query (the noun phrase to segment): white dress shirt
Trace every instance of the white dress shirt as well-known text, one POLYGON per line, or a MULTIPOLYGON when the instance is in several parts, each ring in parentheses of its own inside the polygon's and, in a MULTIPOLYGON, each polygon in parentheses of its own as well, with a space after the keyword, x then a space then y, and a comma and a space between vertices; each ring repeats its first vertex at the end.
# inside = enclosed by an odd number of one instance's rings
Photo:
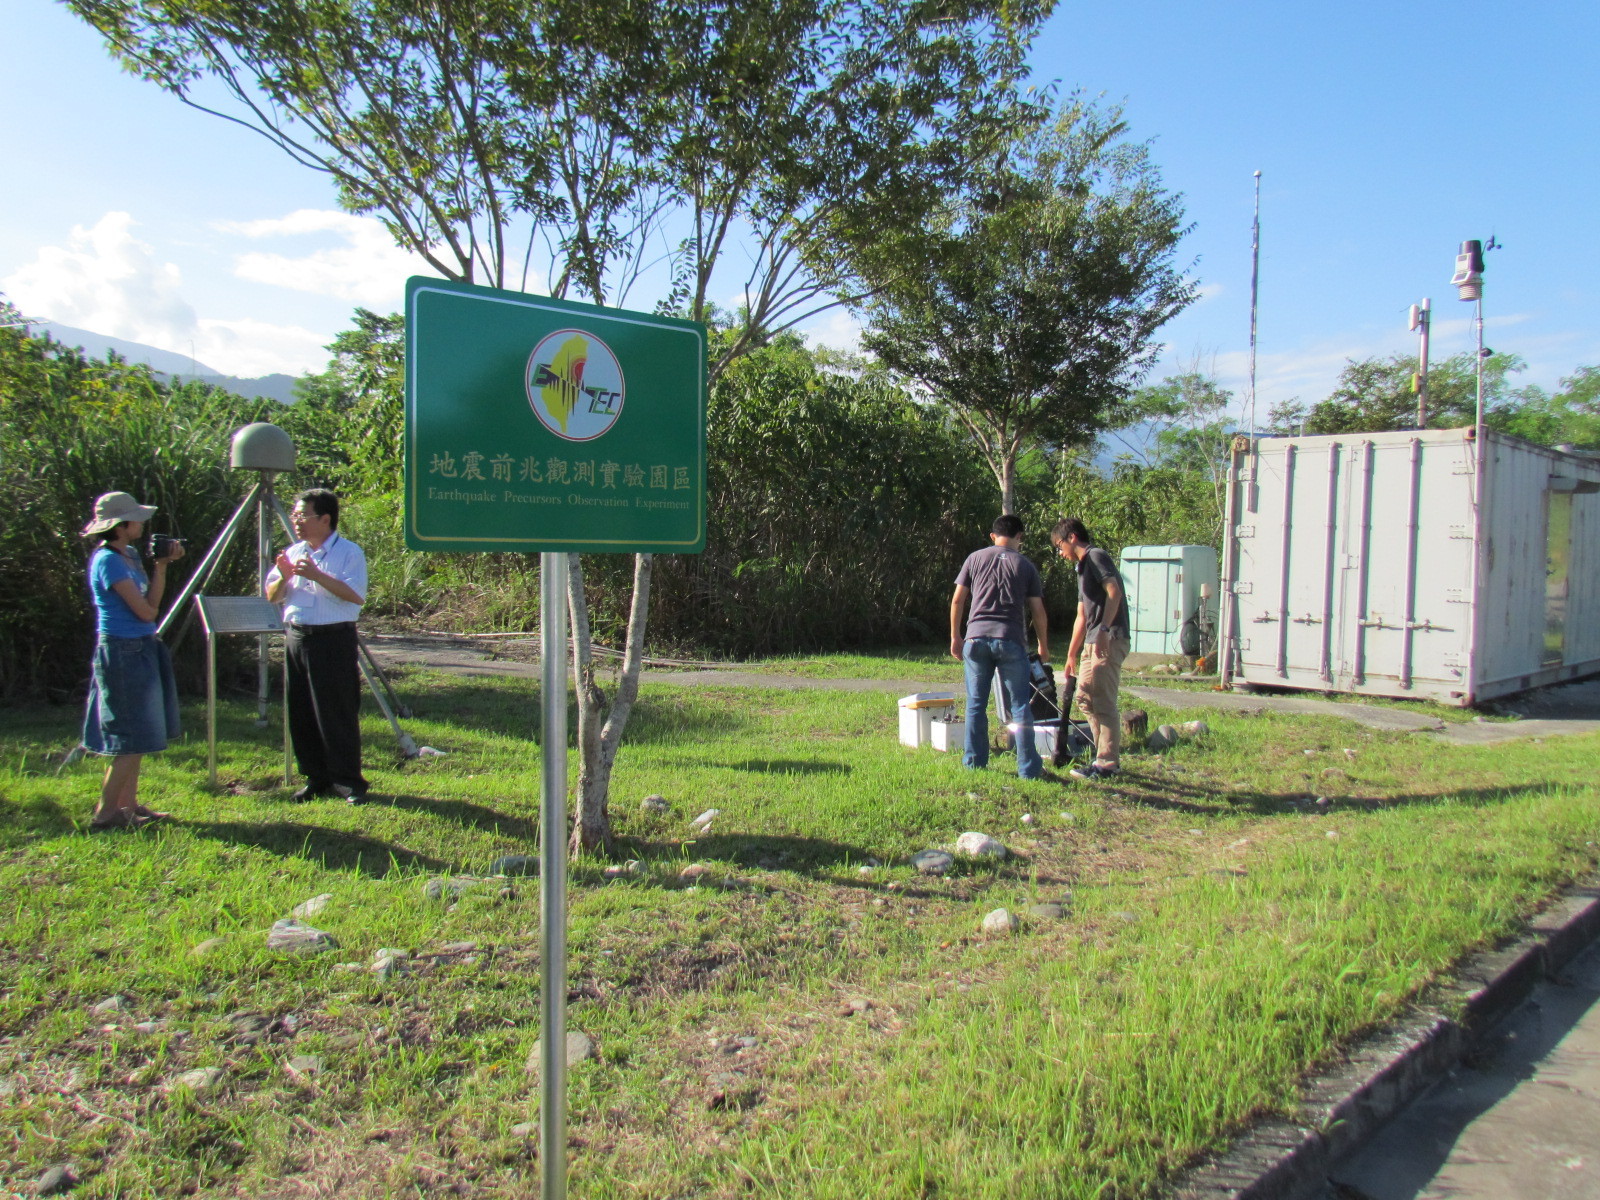
MULTIPOLYGON (((311 580, 292 574, 288 580, 282 615, 286 623, 302 625, 322 625, 356 621, 363 605, 345 601, 311 580)), ((286 551, 293 563, 309 557, 319 570, 344 583, 364 599, 367 592, 367 568, 364 554, 358 546, 334 531, 317 550, 304 541, 295 542, 286 551)), ((282 579, 282 574, 275 564, 266 578, 269 589, 282 579)))

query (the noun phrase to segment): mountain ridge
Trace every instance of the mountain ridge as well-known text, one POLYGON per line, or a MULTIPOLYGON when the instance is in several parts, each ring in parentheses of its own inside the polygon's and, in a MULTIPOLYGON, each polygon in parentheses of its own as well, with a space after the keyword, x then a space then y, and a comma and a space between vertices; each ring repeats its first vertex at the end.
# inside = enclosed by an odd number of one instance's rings
POLYGON ((258 377, 239 377, 227 375, 189 356, 140 343, 54 322, 41 322, 29 331, 35 336, 45 333, 60 343, 78 348, 91 357, 103 357, 111 350, 132 363, 145 363, 162 380, 174 383, 201 382, 250 398, 268 398, 287 405, 295 401, 294 386, 298 378, 280 372, 258 377))

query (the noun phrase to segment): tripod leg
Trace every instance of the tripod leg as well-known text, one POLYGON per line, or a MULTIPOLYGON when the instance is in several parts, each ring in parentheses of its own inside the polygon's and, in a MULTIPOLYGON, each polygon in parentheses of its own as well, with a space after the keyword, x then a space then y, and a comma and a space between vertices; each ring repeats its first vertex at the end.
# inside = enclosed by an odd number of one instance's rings
POLYGON ((375 657, 366 641, 358 632, 357 637, 358 650, 383 688, 391 706, 398 717, 407 718, 412 715, 407 706, 400 701, 381 665, 375 657))
MULTIPOLYGON (((184 612, 187 603, 197 591, 209 584, 226 550, 234 537, 245 514, 256 502, 264 486, 259 480, 238 506, 202 560, 172 603, 158 627, 157 636, 164 636, 180 613, 184 612)), ((192 622, 192 610, 185 615, 183 628, 172 647, 175 650, 192 622)))
POLYGON ((358 655, 358 665, 378 706, 388 721, 406 759, 419 757, 419 748, 409 734, 402 730, 394 714, 385 698, 384 691, 379 685, 365 658, 358 655))

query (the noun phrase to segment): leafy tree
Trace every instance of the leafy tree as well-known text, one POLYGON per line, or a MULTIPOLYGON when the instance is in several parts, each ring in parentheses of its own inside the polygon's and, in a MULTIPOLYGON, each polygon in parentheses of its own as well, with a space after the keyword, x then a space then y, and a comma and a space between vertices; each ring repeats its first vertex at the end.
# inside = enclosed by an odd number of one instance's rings
POLYGON ((1163 485, 1186 486, 1193 491, 1195 507, 1211 512, 1211 521, 1203 536, 1196 537, 1188 520, 1186 540, 1219 547, 1226 514, 1226 495, 1229 449, 1238 424, 1227 415, 1233 394, 1195 364, 1187 371, 1136 390, 1120 416, 1121 430, 1112 437, 1136 453, 1120 456, 1114 476, 1124 479, 1139 471, 1160 472, 1163 485), (1128 439, 1134 429, 1143 432, 1143 445, 1134 448, 1128 439))
MULTIPOLYGON (((1304 412, 1303 425, 1305 434, 1371 432, 1415 427, 1417 403, 1412 387, 1415 358, 1402 352, 1387 357, 1348 361, 1333 393, 1304 412)), ((1472 425, 1476 418, 1476 378, 1474 353, 1464 352, 1430 366, 1427 424, 1435 429, 1472 425)), ((1492 424, 1490 416, 1516 403, 1508 376, 1524 369, 1522 360, 1512 354, 1493 354, 1484 361, 1485 421, 1492 424)))
POLYGON ((1495 415, 1494 427, 1544 445, 1570 445, 1586 449, 1600 448, 1600 366, 1586 366, 1561 381, 1560 390, 1551 395, 1533 384, 1517 391, 1515 406, 1495 415))
POLYGON ((1003 511, 1015 511, 1017 460, 1031 442, 1085 445, 1110 422, 1158 351, 1154 333, 1194 298, 1194 287, 1172 264, 1183 232, 1181 199, 1165 191, 1146 144, 1127 141, 1120 111, 1076 102, 994 157, 958 198, 941 208, 929 230, 896 246, 897 268, 863 306, 871 322, 863 343, 891 368, 920 383, 969 430, 999 485, 1003 511))
MULTIPOLYGON (((449 0, 206 0, 68 0, 73 10, 96 26, 128 68, 203 108, 204 83, 220 85, 230 107, 223 115, 265 135, 299 162, 331 174, 347 209, 380 217, 396 239, 449 278, 526 287, 535 248, 541 246, 551 292, 622 303, 674 219, 688 231, 665 255, 674 284, 661 303, 704 320, 734 237, 753 249, 741 278, 752 330, 776 333, 853 289, 870 267, 882 272, 879 245, 893 229, 918 226, 941 192, 962 180, 974 147, 992 147, 1014 126, 1019 106, 1014 87, 1032 33, 1051 0, 958 0, 931 6, 915 0, 777 0, 771 5, 730 5, 714 0, 510 0, 488 5, 449 0)), ((587 602, 580 562, 572 572, 581 765, 573 850, 609 846, 609 774, 637 693, 652 568, 651 556, 637 556, 623 673, 612 697, 600 689, 590 655, 587 602)), ((752 344, 740 334, 711 365, 712 380, 752 344)))
POLYGON ((398 500, 404 452, 404 317, 399 313, 381 316, 359 306, 354 313, 355 327, 341 332, 327 348, 334 355, 324 373, 306 376, 296 384, 296 402, 286 410, 286 419, 298 419, 306 432, 296 442, 304 458, 308 444, 321 448, 316 461, 346 489, 365 495, 379 494, 398 500))
MULTIPOLYGON (((238 500, 238 478, 228 469, 228 441, 237 425, 271 416, 276 402, 244 399, 205 385, 165 386, 142 364, 130 364, 114 353, 93 361, 77 349, 18 328, 0 328, 0 510, 8 515, 0 524, 0 697, 44 693, 64 701, 73 695, 84 677, 92 625, 83 581, 84 543, 77 535, 97 494, 119 488, 159 507, 158 529, 200 543, 219 530, 238 500)), ((238 558, 226 565, 218 586, 245 586, 253 563, 238 558)), ((199 556, 179 564, 178 577, 192 568, 199 556)))

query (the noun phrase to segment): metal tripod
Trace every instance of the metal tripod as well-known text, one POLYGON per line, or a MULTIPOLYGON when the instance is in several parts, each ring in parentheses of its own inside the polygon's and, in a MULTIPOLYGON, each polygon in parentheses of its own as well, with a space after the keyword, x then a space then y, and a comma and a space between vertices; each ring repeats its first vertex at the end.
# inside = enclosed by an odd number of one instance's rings
MULTIPOLYGON (((188 603, 195 594, 206 589, 249 513, 255 513, 258 587, 264 589, 266 578, 273 565, 270 518, 273 514, 291 541, 296 540, 289 518, 275 492, 275 472, 262 470, 258 481, 238 505, 158 625, 157 636, 164 636, 181 615, 182 622, 170 644, 174 650, 180 646, 195 622, 196 608, 188 603)), ((366 641, 357 634, 358 664, 377 705, 390 724, 404 758, 416 758, 420 751, 414 739, 400 727, 397 715, 411 715, 399 701, 366 641)), ((271 686, 269 658, 270 634, 258 636, 258 728, 266 728, 271 686)))

